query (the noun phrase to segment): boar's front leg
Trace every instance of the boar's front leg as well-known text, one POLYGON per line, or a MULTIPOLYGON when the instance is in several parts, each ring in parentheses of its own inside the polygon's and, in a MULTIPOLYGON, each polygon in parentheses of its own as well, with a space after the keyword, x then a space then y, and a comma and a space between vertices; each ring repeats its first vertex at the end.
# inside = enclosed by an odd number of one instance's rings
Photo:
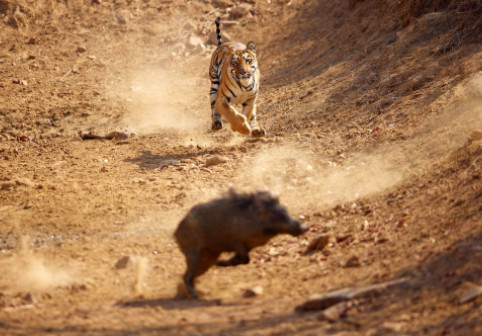
POLYGON ((192 298, 196 299, 199 297, 194 287, 194 279, 199 276, 205 273, 210 267, 214 265, 219 256, 219 253, 215 253, 207 250, 200 251, 192 251, 186 255, 187 269, 183 279, 186 287, 187 291, 192 298))
POLYGON ((248 249, 243 246, 242 245, 237 251, 235 255, 230 259, 226 261, 227 260, 222 260, 217 262, 216 265, 225 267, 226 266, 235 266, 241 264, 247 264, 250 262, 249 253, 249 249, 248 249))

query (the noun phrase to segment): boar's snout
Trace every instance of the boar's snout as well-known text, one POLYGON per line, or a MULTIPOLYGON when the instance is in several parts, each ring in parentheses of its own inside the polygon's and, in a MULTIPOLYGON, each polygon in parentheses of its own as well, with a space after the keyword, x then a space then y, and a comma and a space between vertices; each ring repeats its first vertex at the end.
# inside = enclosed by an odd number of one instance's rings
POLYGON ((306 232, 309 228, 307 225, 303 224, 302 224, 297 220, 293 220, 293 224, 292 224, 294 229, 292 233, 293 236, 297 236, 302 234, 306 232))

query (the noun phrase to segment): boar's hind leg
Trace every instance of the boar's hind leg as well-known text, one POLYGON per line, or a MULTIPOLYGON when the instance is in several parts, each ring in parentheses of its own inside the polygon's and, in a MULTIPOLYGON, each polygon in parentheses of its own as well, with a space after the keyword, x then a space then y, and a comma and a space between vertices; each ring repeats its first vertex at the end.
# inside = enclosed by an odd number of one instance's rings
POLYGON ((226 261, 221 260, 216 263, 217 266, 235 266, 241 264, 248 264, 250 261, 249 254, 248 256, 249 251, 243 248, 242 251, 238 251, 232 258, 226 261))
POLYGON ((194 279, 199 276, 206 272, 216 261, 220 254, 204 250, 197 253, 192 253, 188 255, 186 259, 187 263, 187 270, 184 276, 184 282, 187 290, 192 298, 199 298, 194 288, 194 279))

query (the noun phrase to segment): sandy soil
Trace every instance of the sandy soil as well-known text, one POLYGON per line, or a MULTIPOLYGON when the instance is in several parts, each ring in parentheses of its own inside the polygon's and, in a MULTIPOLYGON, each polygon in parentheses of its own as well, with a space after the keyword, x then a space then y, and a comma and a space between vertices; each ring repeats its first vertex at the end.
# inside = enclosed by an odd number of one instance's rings
POLYGON ((482 335, 482 295, 460 303, 465 294, 482 285, 482 30, 480 1, 381 1, 255 0, 239 2, 231 0, 65 0, 0 0, 0 315, 0 335, 421 335, 482 335), (290 212, 310 226, 309 232, 298 238, 280 236, 252 252, 251 264, 231 268, 212 268, 196 283, 203 300, 175 299, 176 289, 186 265, 171 235, 182 216, 194 205, 224 194, 231 187, 244 191, 267 190, 277 193, 290 212), (265 138, 255 139, 235 134, 227 127, 216 133, 210 131, 209 83, 207 72, 214 45, 209 41, 217 14, 223 16, 223 32, 238 41, 256 41, 262 79, 257 118, 269 133, 265 138), (296 313, 295 307, 314 295, 349 287, 359 287, 405 278, 405 285, 351 302, 344 312, 327 320, 320 311, 296 313), (133 134, 126 139, 82 141, 78 132, 106 133, 128 129, 133 134), (309 242, 319 234, 331 235, 331 242, 324 250, 303 256, 309 242), (244 298, 245 289, 262 286, 262 294, 244 298), (227 162, 211 166, 205 163, 212 156, 223 156, 227 162), (115 267, 119 259, 128 256, 126 267, 115 267))

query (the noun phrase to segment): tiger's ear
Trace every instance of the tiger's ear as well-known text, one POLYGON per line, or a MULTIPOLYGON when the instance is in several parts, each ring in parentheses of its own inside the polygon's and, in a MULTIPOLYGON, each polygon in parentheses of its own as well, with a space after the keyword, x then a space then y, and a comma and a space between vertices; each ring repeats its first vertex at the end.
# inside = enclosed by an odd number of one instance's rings
POLYGON ((251 42, 248 42, 247 46, 247 50, 249 50, 253 52, 257 52, 256 51, 255 43, 253 41, 249 41, 251 42))

